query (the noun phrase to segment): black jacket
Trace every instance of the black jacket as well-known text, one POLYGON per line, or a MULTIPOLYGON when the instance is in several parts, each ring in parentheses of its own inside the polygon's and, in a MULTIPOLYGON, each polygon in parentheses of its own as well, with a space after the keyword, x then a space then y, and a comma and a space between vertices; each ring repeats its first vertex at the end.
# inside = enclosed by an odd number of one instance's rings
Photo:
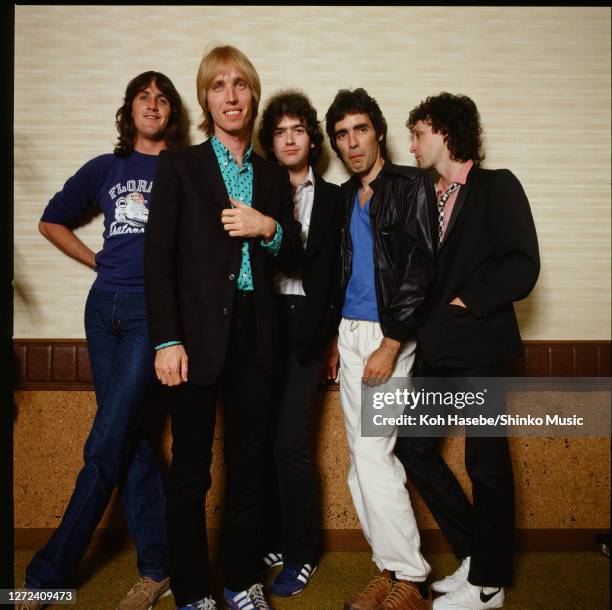
POLYGON ((297 338, 299 357, 302 362, 320 356, 336 331, 339 319, 338 286, 340 267, 340 248, 342 209, 341 189, 336 185, 325 181, 321 176, 315 173, 315 185, 314 198, 307 243, 296 272, 288 275, 301 278, 306 300, 297 338))
POLYGON ((419 344, 426 361, 433 367, 479 367, 503 362, 522 353, 523 347, 512 302, 525 298, 535 285, 540 267, 537 236, 528 200, 518 179, 509 170, 485 170, 474 166, 468 173, 466 184, 459 191, 444 239, 438 251, 438 279, 425 307, 425 319, 418 332, 419 344), (448 303, 458 295, 466 305, 467 309, 448 303))
MULTIPOLYGON (((231 205, 210 140, 202 144, 175 151, 163 151, 159 156, 152 194, 152 201, 145 239, 144 267, 145 271, 145 293, 151 339, 155 346, 173 340, 182 340, 189 358, 189 379, 199 385, 210 385, 218 379, 224 363, 231 324, 236 282, 240 267, 242 239, 230 237, 221 224, 221 211, 231 205)), ((282 262, 287 269, 300 255, 302 244, 299 233, 301 225, 293 219, 293 204, 288 172, 277 164, 253 154, 252 159, 254 172, 253 185, 253 207, 279 221, 283 230, 282 246, 277 258, 269 254, 260 245, 260 239, 249 239, 250 256, 255 292, 255 305, 260 352, 265 367, 272 371, 275 364, 279 338, 274 308, 273 274, 276 264, 282 262)))
MULTIPOLYGON (((424 301, 434 282, 437 233, 437 214, 434 188, 426 172, 418 168, 395 165, 387 161, 376 178, 370 185, 374 192, 370 206, 370 211, 374 248, 375 283, 379 320, 383 335, 402 342, 415 337, 419 316, 419 307, 424 301)), ((344 215, 342 243, 341 298, 343 303, 352 270, 352 242, 350 234, 350 224, 355 197, 360 185, 358 178, 354 176, 341 186, 344 200, 344 215)))

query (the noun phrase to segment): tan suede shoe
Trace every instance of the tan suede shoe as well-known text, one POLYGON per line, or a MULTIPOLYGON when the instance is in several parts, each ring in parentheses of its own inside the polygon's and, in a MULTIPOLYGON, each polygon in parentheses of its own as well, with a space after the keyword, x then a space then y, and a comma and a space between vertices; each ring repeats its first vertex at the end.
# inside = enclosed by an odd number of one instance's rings
POLYGON ((431 590, 429 590, 428 597, 424 599, 421 595, 417 584, 413 582, 404 580, 398 580, 393 582, 392 590, 380 607, 384 610, 432 610, 433 604, 431 590))
POLYGON ((381 610, 383 602, 392 591, 393 582, 391 573, 385 569, 381 574, 372 579, 363 592, 358 595, 349 602, 344 605, 344 610, 381 610))
MULTIPOLYGON (((33 600, 29 601, 25 601, 20 601, 15 604, 15 610, 40 610, 47 605, 33 600)), ((32 589, 28 589, 25 584, 15 590, 20 594, 26 594, 33 591, 32 589)))
POLYGON ((161 598, 171 593, 169 589, 170 579, 166 578, 160 582, 157 582, 148 577, 140 577, 134 585, 120 602, 117 610, 148 610, 154 606, 161 598))

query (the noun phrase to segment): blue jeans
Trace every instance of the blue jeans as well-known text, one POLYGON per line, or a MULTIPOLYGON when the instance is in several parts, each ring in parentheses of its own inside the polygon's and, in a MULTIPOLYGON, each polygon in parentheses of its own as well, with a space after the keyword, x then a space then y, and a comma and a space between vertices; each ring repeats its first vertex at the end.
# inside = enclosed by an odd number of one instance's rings
POLYGON ((144 297, 143 293, 117 293, 91 288, 85 310, 85 327, 98 407, 91 430, 84 447, 84 466, 78 475, 75 488, 60 525, 43 548, 35 555, 26 570, 26 586, 33 588, 61 587, 71 583, 92 536, 110 500, 114 487, 118 485, 128 529, 136 547, 139 573, 159 582, 169 574, 166 523, 166 496, 161 470, 141 426, 146 391, 153 377, 153 352, 149 337, 144 297))

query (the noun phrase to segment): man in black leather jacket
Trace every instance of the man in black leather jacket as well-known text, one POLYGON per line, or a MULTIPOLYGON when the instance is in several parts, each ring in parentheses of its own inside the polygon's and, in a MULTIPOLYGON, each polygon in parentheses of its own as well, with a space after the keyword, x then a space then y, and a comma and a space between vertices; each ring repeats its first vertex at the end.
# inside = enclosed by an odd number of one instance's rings
POLYGON ((436 227, 435 196, 431 181, 422 169, 394 165, 387 160, 386 141, 387 124, 378 105, 363 89, 339 91, 326 115, 326 128, 332 147, 353 175, 342 187, 345 210, 342 242, 341 301, 342 311, 336 355, 329 360, 328 376, 332 376, 340 358, 340 392, 350 453, 349 486, 362 529, 373 551, 373 560, 382 573, 346 606, 353 610, 368 610, 381 605, 398 610, 431 609, 431 596, 426 581, 430 568, 420 552, 420 538, 407 490, 405 471, 393 453, 398 430, 396 426, 383 436, 363 436, 361 426, 361 384, 378 385, 393 377, 410 377, 416 347, 415 334, 420 306, 425 300, 434 280, 435 271, 436 227))

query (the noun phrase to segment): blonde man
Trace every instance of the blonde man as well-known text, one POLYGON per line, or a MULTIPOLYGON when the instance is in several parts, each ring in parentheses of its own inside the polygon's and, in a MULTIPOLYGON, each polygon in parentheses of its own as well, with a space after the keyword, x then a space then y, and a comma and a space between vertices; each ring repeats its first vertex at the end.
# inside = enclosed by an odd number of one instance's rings
POLYGON ((242 52, 231 46, 217 46, 204 55, 197 74, 197 93, 204 117, 200 127, 210 138, 200 145, 160 156, 145 250, 145 286, 152 338, 156 347, 156 377, 169 388, 173 439, 172 462, 168 499, 168 529, 173 593, 180 608, 206 610, 216 607, 211 595, 205 517, 205 494, 211 484, 210 469, 216 402, 220 399, 224 412, 226 491, 224 506, 223 547, 224 598, 228 608, 245 610, 269 608, 257 579, 258 564, 257 545, 263 507, 261 465, 272 400, 272 375, 276 360, 278 339, 273 312, 273 276, 277 264, 286 269, 301 247, 299 223, 293 221, 291 189, 287 171, 253 153, 251 138, 261 93, 260 79, 253 65, 242 52))

